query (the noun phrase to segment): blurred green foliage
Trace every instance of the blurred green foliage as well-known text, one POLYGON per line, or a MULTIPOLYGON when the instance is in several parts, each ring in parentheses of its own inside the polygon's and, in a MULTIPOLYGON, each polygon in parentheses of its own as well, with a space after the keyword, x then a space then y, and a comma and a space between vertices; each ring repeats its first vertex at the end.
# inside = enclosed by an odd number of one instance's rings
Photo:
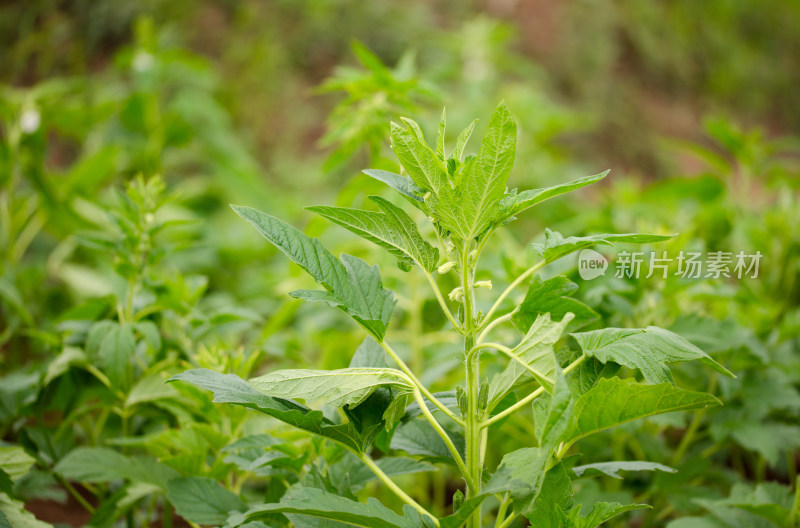
MULTIPOLYGON (((577 493, 606 500, 651 500, 657 509, 632 514, 642 526, 690 526, 762 526, 764 521, 730 514, 731 506, 769 481, 790 487, 796 480, 800 444, 800 255, 798 106, 792 100, 800 81, 800 4, 778 0, 505 2, 205 1, 35 0, 0 4, 0 428, 3 444, 22 445, 35 462, 28 474, 14 478, 8 501, 63 500, 74 485, 116 513, 97 508, 94 526, 111 525, 120 515, 132 523, 163 521, 171 510, 160 483, 137 481, 135 475, 95 482, 59 463, 76 447, 103 447, 144 457, 163 471, 214 478, 239 496, 278 499, 287 483, 337 478, 352 462, 326 467, 335 449, 246 414, 212 405, 205 392, 154 388, 169 375, 193 365, 244 376, 274 366, 334 368, 347 366, 361 339, 338 313, 293 301, 283 294, 309 284, 239 223, 227 204, 247 204, 301 223, 309 218, 300 205, 322 203, 361 207, 382 185, 357 172, 366 167, 398 170, 388 146, 389 121, 412 113, 431 131, 447 102, 448 138, 504 97, 520 123, 515 176, 522 188, 541 187, 584 175, 599 166, 613 169, 610 177, 578 202, 552 200, 487 248, 485 279, 501 285, 531 264, 533 242, 545 226, 578 235, 628 230, 681 233, 665 250, 759 250, 766 256, 760 278, 751 281, 578 279, 573 266, 553 269, 580 284, 577 296, 617 327, 660 324, 690 339, 740 375, 708 387, 726 402, 726 408, 624 427, 580 448, 608 458, 661 459, 667 451, 681 471, 626 479, 586 478, 577 493), (126 362, 101 354, 109 328, 130 354, 126 362), (266 430, 275 440, 266 454, 236 440, 266 430), (113 375, 121 378, 121 392, 108 387, 113 375), (262 455, 278 462, 253 465, 262 455)), ((343 232, 312 219, 306 230, 335 248, 382 264, 385 285, 397 292, 400 351, 434 390, 458 349, 438 330, 444 322, 421 282, 343 232)), ((439 513, 450 507, 447 480, 406 480, 415 496, 431 497, 439 513)), ((530 420, 518 419, 509 430, 509 444, 530 438, 530 420)), ((362 482, 354 492, 398 505, 376 485, 362 482)), ((679 383, 697 385, 700 373, 687 366, 676 370, 679 383)), ((443 276, 443 289, 457 283, 443 276)))

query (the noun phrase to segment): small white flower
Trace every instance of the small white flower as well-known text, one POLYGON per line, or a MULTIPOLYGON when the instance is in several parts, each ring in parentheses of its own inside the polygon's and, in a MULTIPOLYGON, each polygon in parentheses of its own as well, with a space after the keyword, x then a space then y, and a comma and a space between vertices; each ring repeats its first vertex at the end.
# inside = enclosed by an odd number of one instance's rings
POLYGON ((485 288, 491 290, 492 288, 492 281, 490 280, 486 280, 482 281, 478 281, 474 283, 474 287, 477 288, 485 288))
POLYGON ((34 108, 29 108, 23 112, 20 118, 20 128, 24 134, 33 134, 39 129, 41 122, 41 116, 38 110, 34 108))

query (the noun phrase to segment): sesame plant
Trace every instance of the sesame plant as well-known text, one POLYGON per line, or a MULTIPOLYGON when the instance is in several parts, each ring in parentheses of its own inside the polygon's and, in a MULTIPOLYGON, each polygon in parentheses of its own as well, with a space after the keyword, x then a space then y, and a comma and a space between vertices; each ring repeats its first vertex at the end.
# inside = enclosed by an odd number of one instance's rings
POLYGON ((407 118, 391 127, 391 144, 403 170, 399 173, 368 169, 365 173, 397 191, 409 209, 379 196, 370 196, 374 210, 319 206, 309 209, 388 251, 404 271, 424 275, 451 331, 462 343, 463 384, 434 393, 392 345, 390 326, 396 302, 393 292, 384 288, 378 267, 346 253, 337 258, 316 239, 274 217, 246 206, 233 209, 318 283, 323 289, 292 291, 291 297, 339 308, 367 334, 358 351, 341 351, 352 358, 348 368, 329 370, 277 370, 249 380, 206 369, 193 369, 172 377, 212 391, 217 402, 244 406, 328 441, 353 462, 343 477, 340 463, 333 459, 289 485, 283 495, 259 504, 240 502, 228 515, 225 526, 320 526, 332 522, 368 527, 480 527, 490 522, 498 528, 529 522, 533 527, 595 527, 622 513, 650 506, 610 502, 576 503, 572 481, 594 474, 617 475, 620 470, 672 470, 652 460, 591 460, 577 466, 573 448, 583 438, 629 421, 663 413, 703 408, 720 403, 713 395, 676 387, 668 363, 696 360, 727 377, 733 374, 689 341, 663 328, 602 328, 578 332, 598 319, 595 311, 568 295, 575 287, 563 275, 544 279, 538 273, 549 264, 592 245, 657 243, 672 236, 657 234, 601 234, 577 237, 546 230, 544 242, 534 246, 539 258, 492 299, 487 296, 492 284, 476 279, 481 257, 494 234, 522 213, 544 201, 602 180, 608 172, 545 188, 518 191, 507 187, 515 156, 517 127, 506 105, 502 102, 491 116, 485 136, 475 154, 464 155, 477 120, 459 134, 454 148, 448 154, 445 144, 446 122, 443 112, 434 147, 428 145, 418 124, 407 118), (433 512, 424 495, 399 486, 392 475, 435 470, 452 475, 458 488, 452 498, 452 513, 433 512), (370 497, 366 503, 357 501, 355 482, 364 471, 370 472, 405 505, 399 512, 370 497), (527 443, 507 453, 494 453, 510 416, 520 412, 534 425, 527 443), (512 342, 492 339, 502 325, 513 325, 519 332, 512 342), (457 276, 457 286, 447 294, 439 285, 457 276), (482 360, 503 361, 501 369, 482 368, 482 360), (520 302, 514 298, 527 288, 520 302))

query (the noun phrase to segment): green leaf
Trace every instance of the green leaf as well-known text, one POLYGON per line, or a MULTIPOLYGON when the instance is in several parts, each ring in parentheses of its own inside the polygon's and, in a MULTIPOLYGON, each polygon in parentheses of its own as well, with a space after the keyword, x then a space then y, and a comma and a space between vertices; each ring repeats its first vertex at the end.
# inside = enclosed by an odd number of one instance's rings
POLYGON ((565 528, 595 528, 614 517, 626 512, 639 509, 648 509, 652 507, 644 504, 635 504, 623 505, 619 503, 597 502, 593 506, 590 512, 585 516, 580 516, 581 506, 577 504, 564 518, 565 528))
POLYGON ((229 516, 229 512, 237 511, 244 512, 247 506, 240 500, 238 496, 222 487, 219 482, 210 478, 193 476, 176 478, 169 481, 167 485, 167 498, 181 517, 193 523, 218 525, 224 523, 229 516))
POLYGON ((385 249, 398 259, 401 264, 409 265, 413 262, 429 272, 435 271, 439 255, 438 250, 422 238, 412 219, 401 209, 384 199, 376 196, 370 197, 384 212, 378 212, 339 207, 322 206, 310 207, 308 209, 321 215, 385 249))
POLYGON ((167 380, 164 374, 157 372, 140 379, 132 388, 128 394, 126 401, 126 406, 130 407, 138 404, 172 398, 177 398, 179 394, 175 387, 168 385, 167 380))
POLYGON ((676 473, 676 469, 658 463, 643 461, 612 461, 606 462, 596 463, 573 467, 572 470, 579 478, 584 475, 599 474, 604 474, 616 479, 623 479, 619 474, 619 471, 655 471, 657 470, 670 473, 676 473))
POLYGON ((421 528, 407 517, 402 517, 384 506, 376 499, 371 497, 364 503, 354 501, 319 489, 302 487, 294 489, 278 503, 258 505, 245 512, 242 517, 246 520, 256 520, 270 514, 280 513, 287 514, 301 514, 367 528, 421 528))
MULTIPOLYGON (((391 441, 391 449, 403 451, 412 456, 420 456, 432 462, 440 462, 455 463, 450 452, 442 439, 427 421, 422 419, 416 419, 405 423, 398 427, 391 441)), ((456 446, 462 457, 464 457, 465 446, 464 437, 447 431, 456 446)))
POLYGON ((539 493, 525 515, 531 526, 538 528, 563 528, 562 521, 562 511, 569 509, 573 502, 573 491, 570 479, 563 462, 559 463, 549 470, 546 474, 539 493))
POLYGON ((312 401, 322 400, 331 405, 338 407, 348 405, 354 407, 360 404, 380 386, 389 386, 411 390, 411 386, 401 372, 395 369, 381 368, 347 368, 334 370, 310 370, 306 369, 280 370, 249 380, 250 385, 266 395, 277 398, 296 398, 312 401))
POLYGON ((574 410, 575 398, 566 379, 560 369, 555 370, 555 381, 552 395, 547 398, 538 398, 534 403, 535 432, 540 445, 544 447, 553 448, 559 443, 570 426, 574 410), (545 401, 547 402, 545 411, 545 401))
POLYGON ((513 500, 513 508, 516 513, 526 514, 530 512, 537 497, 542 489, 551 455, 551 450, 547 448, 523 448, 509 453, 504 456, 498 468, 497 473, 503 475, 512 482, 510 486, 510 493, 513 500))
POLYGON ((0 468, 0 493, 5 493, 9 495, 13 494, 14 483, 8 473, 4 470, 0 468))
POLYGON ((125 456, 113 449, 102 447, 79 447, 69 452, 55 467, 55 471, 67 479, 82 482, 108 482, 118 480, 126 480, 151 484, 166 490, 167 481, 179 475, 173 469, 159 462, 155 458, 141 455, 133 456, 125 456))
POLYGON ((414 183, 410 178, 394 173, 383 170, 375 169, 366 169, 361 172, 373 178, 386 184, 401 194, 413 205, 418 208, 423 209, 423 196, 426 191, 414 183))
POLYGON ((0 493, 0 528, 54 528, 51 524, 38 520, 33 514, 26 510, 23 502, 11 499, 6 493, 0 493))
POLYGON ((544 281, 538 276, 534 276, 523 301, 513 313, 512 318, 513 324, 523 332, 527 332, 538 316, 546 313, 550 314, 551 319, 559 321, 568 313, 573 313, 574 317, 567 328, 575 330, 599 319, 599 315, 589 307, 570 296, 577 290, 578 286, 563 275, 559 275, 544 281))
POLYGON ((445 144, 446 122, 446 111, 444 107, 443 109, 437 131, 436 148, 436 153, 443 161, 446 157, 445 152, 445 144))
POLYGON ((403 128, 394 122, 391 125, 391 143, 394 151, 403 167, 417 186, 437 196, 444 186, 449 186, 444 163, 428 145, 420 139, 412 127, 403 128))
POLYGON ((625 380, 614 377, 599 380, 595 386, 577 399, 575 406, 572 426, 565 437, 565 441, 572 442, 599 431, 640 418, 670 412, 697 409, 720 404, 719 400, 710 394, 679 389, 669 384, 649 385, 641 384, 629 379, 625 380))
POLYGON ((451 159, 460 160, 467 144, 473 132, 475 127, 479 121, 478 119, 475 119, 460 133, 457 139, 456 146, 453 152, 450 157, 451 159))
POLYGON ((571 237, 565 238, 558 232, 545 229, 545 243, 533 243, 534 250, 548 263, 552 262, 576 251, 595 245, 602 245, 613 246, 612 242, 640 244, 659 242, 671 239, 676 235, 625 234, 602 234, 579 237, 571 237))
POLYGON ((630 329, 608 328, 581 333, 570 334, 578 343, 587 356, 594 357, 604 363, 611 361, 641 371, 646 381, 650 383, 659 383, 672 382, 672 376, 666 363, 699 360, 706 365, 727 376, 735 378, 733 374, 683 337, 664 329, 652 326, 644 329, 630 329))
MULTIPOLYGON (((340 461, 329 467, 328 474, 334 482, 341 482, 345 480, 345 475, 348 475, 350 486, 353 492, 357 492, 364 487, 367 483, 376 479, 376 475, 354 455, 349 454, 340 461)), ((377 465, 385 474, 390 476, 435 471, 436 467, 428 463, 407 457, 383 457, 375 461, 377 465)))
POLYGON ((554 185, 550 187, 528 190, 518 193, 512 193, 505 195, 498 205, 500 209, 497 218, 497 223, 502 223, 519 213, 551 198, 586 186, 597 182, 603 179, 610 171, 606 170, 600 174, 579 178, 566 183, 554 185))
POLYGON ((766 519, 778 526, 790 526, 790 519, 793 499, 790 487, 774 482, 765 482, 757 485, 754 489, 750 489, 745 485, 739 484, 734 487, 729 498, 717 502, 717 504, 732 506, 766 519))
MULTIPOLYGON (((556 364, 554 352, 554 345, 560 338, 571 319, 570 315, 565 315, 560 322, 552 322, 548 313, 538 317, 512 352, 516 357, 541 375, 537 379, 548 391, 552 391, 553 375, 556 364)), ((494 409, 507 393, 531 381, 533 377, 530 371, 516 361, 510 361, 506 368, 491 379, 489 390, 489 402, 488 409, 494 409)))
POLYGON ((315 411, 291 401, 269 397, 256 389, 238 376, 218 373, 207 369, 194 369, 173 376, 170 380, 183 380, 213 392, 215 402, 241 405, 261 412, 305 431, 328 438, 360 452, 362 446, 359 436, 352 424, 336 425, 324 417, 321 411, 315 411))
POLYGON ((125 324, 114 324, 105 335, 100 343, 98 352, 107 374, 111 382, 117 386, 127 386, 127 368, 135 349, 136 342, 131 325, 125 324))
POLYGON ((312 301, 324 302, 342 309, 352 317, 366 330, 379 341, 383 339, 394 308, 394 300, 391 292, 383 288, 377 266, 371 267, 360 259, 344 254, 341 261, 337 259, 316 239, 309 237, 295 228, 269 215, 248 207, 231 206, 239 215, 253 225, 260 233, 277 247, 294 262, 307 271, 320 284, 328 291, 316 291, 302 290, 290 293, 292 296, 312 301))
POLYGON ((9 476, 12 481, 16 481, 27 473, 35 462, 35 459, 26 453, 22 447, 16 446, 5 446, 0 448, 0 468, 9 476))
POLYGON ((516 143, 516 124, 504 102, 502 102, 492 115, 486 135, 476 156, 462 167, 460 177, 455 186, 443 186, 439 195, 439 203, 435 213, 441 220, 443 227, 456 234, 464 240, 469 240, 481 234, 489 225, 496 212, 496 206, 504 195, 510 172, 514 162, 516 143))

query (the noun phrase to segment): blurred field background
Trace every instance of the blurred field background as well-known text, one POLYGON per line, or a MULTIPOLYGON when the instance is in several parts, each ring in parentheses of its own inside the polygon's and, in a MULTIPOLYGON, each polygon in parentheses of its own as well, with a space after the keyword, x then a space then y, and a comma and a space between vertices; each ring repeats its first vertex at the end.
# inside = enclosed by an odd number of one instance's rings
MULTIPOLYGON (((720 452, 719 468, 699 484, 713 498, 725 497, 734 482, 793 482, 797 474, 800 406, 800 279, 800 170, 800 2, 781 0, 617 0, 357 1, 353 0, 93 1, 0 1, 0 377, 0 437, 47 453, 32 430, 59 430, 66 385, 68 366, 52 367, 53 359, 85 338, 86 329, 72 323, 108 317, 132 280, 138 286, 137 306, 151 303, 163 340, 152 359, 244 369, 228 352, 254 358, 247 368, 276 364, 344 367, 361 338, 337 313, 291 301, 284 294, 304 280, 231 213, 228 203, 252 205, 303 227, 338 250, 365 254, 364 245, 302 210, 308 204, 364 205, 366 195, 382 192, 381 185, 359 173, 364 168, 398 169, 388 144, 389 121, 410 115, 432 132, 444 106, 452 130, 459 130, 505 98, 519 123, 519 144, 512 181, 521 188, 540 187, 611 168, 611 176, 596 188, 541 207, 535 217, 516 224, 485 277, 501 282, 529 256, 528 244, 547 226, 572 234, 623 231, 682 233, 667 249, 760 250, 766 255, 762 278, 748 283, 701 281, 696 283, 599 281, 578 294, 602 313, 608 325, 667 325, 733 361, 744 379, 711 387, 728 405, 715 423, 702 417, 699 437, 720 452), (158 213, 176 226, 148 240, 147 263, 126 261, 142 239, 118 230, 105 213, 119 206, 118 194, 138 176, 161 175, 173 199, 158 213), (752 395, 770 395, 771 386, 781 394, 755 407, 752 395), (734 424, 751 423, 749 433, 734 424)), ((36 494, 51 465, 76 444, 101 444, 106 437, 75 433, 39 461, 43 479, 18 492, 42 518, 74 499, 36 494)), ((423 288, 394 268, 390 259, 369 254, 385 265, 385 282, 400 291, 404 322, 435 330, 425 308, 413 314, 423 288)), ((614 450, 690 450, 679 441, 687 423, 656 421, 655 430, 679 431, 655 441, 647 430, 625 430, 614 450)), ((645 526, 661 526, 668 518, 701 511, 674 476, 653 484, 664 518, 647 517, 645 526)), ((430 345, 411 342, 405 350, 419 367, 440 357, 430 345)), ((688 467, 710 455, 699 447, 688 467)), ((143 420, 133 435, 156 427, 143 420)))

